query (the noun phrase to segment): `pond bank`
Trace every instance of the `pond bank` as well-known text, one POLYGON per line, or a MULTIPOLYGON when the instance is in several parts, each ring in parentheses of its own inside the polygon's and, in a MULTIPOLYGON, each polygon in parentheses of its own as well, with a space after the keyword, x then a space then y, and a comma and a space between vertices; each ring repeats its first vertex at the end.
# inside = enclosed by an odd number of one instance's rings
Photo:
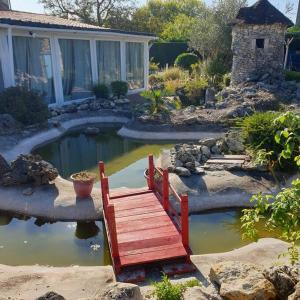
MULTIPOLYGON (((16 267, 0 265, 0 295, 6 299, 10 297, 13 299, 34 299, 50 291, 54 291, 62 295, 67 299, 76 299, 87 300, 94 299, 101 291, 115 280, 112 268, 111 266, 103 267, 70 267, 60 268, 37 266, 21 266, 16 267)), ((261 239, 258 243, 254 243, 239 249, 225 253, 192 256, 191 258, 198 270, 194 273, 187 276, 192 277, 196 277, 206 286, 208 273, 212 265, 220 261, 231 261, 250 262, 265 267, 269 267, 278 262, 278 255, 287 250, 288 244, 279 240, 273 239, 261 239)), ((144 297, 150 290, 149 282, 141 285, 141 290, 144 297)), ((153 280, 159 280, 159 274, 148 274, 147 277, 153 280)), ((286 259, 281 258, 281 262, 286 263, 286 259)))

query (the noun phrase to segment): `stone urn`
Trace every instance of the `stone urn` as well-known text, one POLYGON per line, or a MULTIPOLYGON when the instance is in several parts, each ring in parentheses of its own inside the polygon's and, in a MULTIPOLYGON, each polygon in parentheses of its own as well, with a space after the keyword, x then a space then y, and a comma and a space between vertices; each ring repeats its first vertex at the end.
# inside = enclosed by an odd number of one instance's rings
POLYGON ((94 173, 86 172, 88 171, 84 171, 82 172, 76 173, 71 175, 71 179, 73 183, 74 189, 77 197, 80 198, 90 198, 94 183, 96 179, 96 175, 94 173))

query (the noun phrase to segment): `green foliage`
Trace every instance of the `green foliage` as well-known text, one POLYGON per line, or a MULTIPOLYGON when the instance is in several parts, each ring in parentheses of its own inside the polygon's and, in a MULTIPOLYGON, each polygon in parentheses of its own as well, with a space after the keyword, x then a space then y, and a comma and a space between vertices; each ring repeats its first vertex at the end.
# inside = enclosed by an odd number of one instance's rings
POLYGON ((185 72, 179 68, 177 67, 173 67, 165 70, 161 73, 161 75, 164 81, 178 80, 182 80, 186 79, 187 76, 185 72))
POLYGON ((184 87, 185 96, 188 98, 188 105, 198 105, 204 102, 206 88, 208 87, 208 82, 206 78, 204 77, 198 77, 190 80, 186 82, 186 84, 184 87))
POLYGON ((207 60, 204 64, 204 72, 209 76, 222 76, 229 72, 230 70, 227 64, 226 63, 226 59, 225 59, 220 55, 217 56, 207 60))
POLYGON ((95 94, 96 98, 108 98, 109 96, 109 89, 107 85, 103 84, 96 84, 98 85, 94 85, 92 89, 93 93, 95 94))
POLYGON ((175 66, 179 67, 185 70, 191 70, 193 65, 197 63, 198 63, 199 59, 196 54, 190 53, 182 53, 176 58, 175 62, 175 66))
POLYGON ((43 99, 42 95, 38 93, 33 91, 29 91, 22 87, 12 87, 3 91, 0 95, 0 114, 9 114, 13 116, 16 120, 25 125, 29 125, 46 122, 48 118, 49 114, 47 105, 43 99))
POLYGON ((153 74, 151 75, 150 75, 148 79, 149 83, 150 86, 153 87, 160 85, 162 85, 164 82, 163 77, 159 74, 153 74))
POLYGON ((295 33, 300 32, 300 26, 298 25, 294 25, 296 26, 293 26, 287 29, 288 33, 295 33))
POLYGON ((159 64, 154 62, 153 59, 154 58, 151 58, 149 66, 149 71, 153 73, 158 72, 159 70, 159 64))
POLYGON ((163 97, 163 92, 162 90, 152 89, 151 90, 147 90, 141 93, 141 96, 145 98, 150 101, 150 114, 153 115, 163 112, 167 112, 167 111, 163 97))
POLYGON ((252 151, 263 161, 267 161, 270 168, 276 168, 288 171, 296 170, 300 163, 300 117, 293 112, 280 113, 268 112, 256 113, 251 116, 247 117, 237 124, 242 127, 242 136, 248 148, 252 151))
POLYGON ((288 81, 295 81, 300 82, 300 72, 285 70, 285 79, 288 81))
POLYGON ((120 97, 121 96, 126 96, 128 92, 128 83, 124 81, 115 81, 111 83, 111 88, 113 95, 118 97, 119 99, 120 97))
POLYGON ((225 87, 229 87, 231 83, 231 73, 227 73, 223 75, 223 86, 225 87))
POLYGON ((182 283, 172 284, 169 278, 165 275, 163 275, 162 280, 163 281, 154 283, 154 289, 153 296, 155 296, 157 300, 178 300, 182 299, 183 294, 186 289, 192 287, 199 286, 200 284, 198 280, 191 280, 184 283, 182 283))
POLYGON ((180 80, 169 80, 171 81, 166 81, 164 84, 165 91, 168 96, 174 96, 178 90, 183 88, 184 86, 184 81, 180 80))
POLYGON ((256 240, 259 238, 258 233, 257 226, 260 220, 265 220, 265 228, 271 231, 280 230, 281 234, 281 238, 290 243, 289 251, 288 252, 291 263, 294 264, 299 260, 299 253, 297 245, 300 241, 300 180, 299 178, 293 182, 291 187, 282 189, 276 196, 272 195, 265 195, 259 194, 252 197, 250 201, 255 204, 253 209, 244 209, 242 218, 241 219, 243 232, 244 230, 243 238, 253 239, 256 240))

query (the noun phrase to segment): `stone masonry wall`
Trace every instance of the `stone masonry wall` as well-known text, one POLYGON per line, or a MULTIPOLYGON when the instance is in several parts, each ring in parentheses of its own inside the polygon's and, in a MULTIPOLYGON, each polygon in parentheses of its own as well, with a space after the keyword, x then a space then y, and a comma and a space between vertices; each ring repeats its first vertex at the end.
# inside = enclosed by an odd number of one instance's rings
POLYGON ((232 37, 233 37, 232 44, 233 56, 232 79, 232 84, 235 85, 246 81, 249 79, 263 75, 267 73, 276 78, 280 78, 282 75, 284 60, 284 47, 286 26, 280 24, 268 25, 248 25, 242 24, 233 26, 232 37), (256 48, 256 39, 265 39, 265 49, 260 49, 256 48))

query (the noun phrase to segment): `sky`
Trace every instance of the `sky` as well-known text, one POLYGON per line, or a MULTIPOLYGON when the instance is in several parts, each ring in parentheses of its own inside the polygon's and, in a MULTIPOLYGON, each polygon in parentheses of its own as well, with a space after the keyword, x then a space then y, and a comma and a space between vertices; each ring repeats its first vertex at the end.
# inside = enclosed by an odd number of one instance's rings
MULTIPOLYGON (((34 12, 42 13, 44 12, 43 7, 42 5, 38 3, 38 0, 11 0, 11 4, 13 9, 16 10, 34 12)), ((290 2, 294 4, 294 10, 291 14, 287 15, 294 21, 295 21, 296 15, 297 5, 299 2, 299 0, 270 0, 271 3, 284 12, 285 8, 286 2, 290 2)), ((137 0, 138 3, 143 4, 148 0, 137 0)), ((257 1, 253 0, 248 0, 249 4, 252 4, 257 1)), ((205 0, 206 4, 211 4, 212 0, 205 0)))

